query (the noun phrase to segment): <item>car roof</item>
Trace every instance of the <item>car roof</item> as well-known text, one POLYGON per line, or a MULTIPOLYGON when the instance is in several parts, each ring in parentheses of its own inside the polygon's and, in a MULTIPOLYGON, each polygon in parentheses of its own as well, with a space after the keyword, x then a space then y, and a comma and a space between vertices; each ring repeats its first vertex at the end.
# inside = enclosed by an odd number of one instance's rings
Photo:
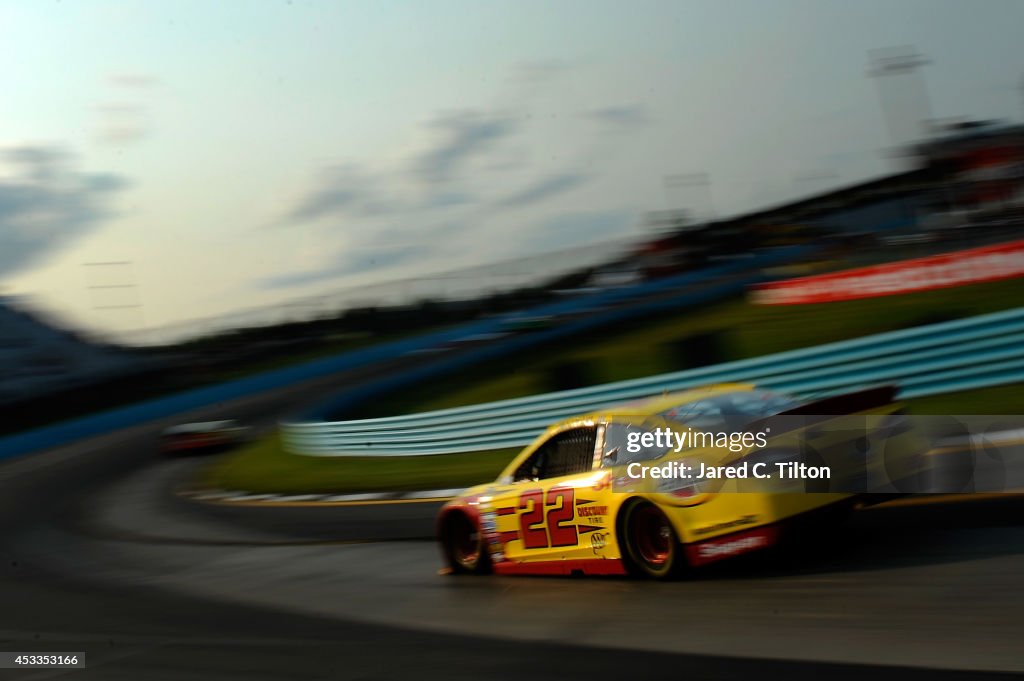
POLYGON ((198 433, 237 427, 238 423, 233 420, 221 420, 216 421, 188 423, 172 426, 162 431, 166 435, 184 434, 193 433, 198 433))
POLYGON ((644 418, 659 415, 674 408, 711 396, 730 393, 751 391, 758 388, 753 384, 745 383, 726 383, 706 386, 645 398, 632 402, 612 406, 593 412, 564 420, 559 424, 613 417, 621 417, 644 418))

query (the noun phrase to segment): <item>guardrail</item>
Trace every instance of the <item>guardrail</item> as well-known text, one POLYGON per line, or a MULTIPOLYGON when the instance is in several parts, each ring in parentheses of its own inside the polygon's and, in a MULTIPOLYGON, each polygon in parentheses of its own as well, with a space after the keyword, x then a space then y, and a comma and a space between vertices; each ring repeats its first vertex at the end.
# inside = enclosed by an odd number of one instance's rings
POLYGON ((523 446, 529 443, 553 421, 614 404, 706 384, 726 382, 752 382, 768 388, 800 394, 843 391, 882 382, 898 382, 902 398, 910 398, 1024 381, 1024 307, 1011 310, 695 369, 572 390, 437 411, 365 420, 284 424, 285 445, 295 453, 313 456, 399 456, 452 453, 523 446))

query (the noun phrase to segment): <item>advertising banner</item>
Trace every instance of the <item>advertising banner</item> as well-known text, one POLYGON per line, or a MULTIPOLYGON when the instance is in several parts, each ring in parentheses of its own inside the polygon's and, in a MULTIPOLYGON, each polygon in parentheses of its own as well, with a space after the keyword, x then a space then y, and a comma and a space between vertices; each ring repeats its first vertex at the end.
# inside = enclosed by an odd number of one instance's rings
POLYGON ((996 245, 820 275, 797 278, 756 285, 751 292, 754 303, 773 305, 823 303, 923 291, 1024 276, 1024 240, 996 245))

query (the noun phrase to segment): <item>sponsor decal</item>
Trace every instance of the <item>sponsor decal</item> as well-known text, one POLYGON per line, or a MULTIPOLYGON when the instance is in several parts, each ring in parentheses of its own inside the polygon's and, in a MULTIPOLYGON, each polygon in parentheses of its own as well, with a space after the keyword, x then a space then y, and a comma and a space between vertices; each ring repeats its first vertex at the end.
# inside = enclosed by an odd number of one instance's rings
POLYGON ((775 543, 777 536, 777 528, 768 526, 745 531, 722 537, 687 545, 686 550, 690 561, 696 565, 707 563, 765 548, 775 543))
POLYGON ((577 517, 583 518, 584 517, 588 518, 592 517, 603 516, 607 514, 607 506, 581 506, 577 508, 577 517))
POLYGON ((496 514, 492 511, 488 510, 481 513, 480 518, 480 525, 481 531, 492 555, 501 549, 504 543, 502 540, 501 535, 497 530, 497 519, 496 514))
POLYGON ((607 533, 597 532, 590 535, 590 544, 594 555, 598 555, 607 545, 607 533))
POLYGON ((711 558, 734 555, 759 548, 767 545, 767 540, 761 536, 750 536, 717 544, 711 543, 700 546, 699 550, 702 558, 711 558))
POLYGON ((520 535, 524 549, 543 549, 561 547, 578 546, 578 531, 576 525, 572 523, 576 506, 575 487, 554 487, 545 493, 543 489, 527 489, 520 494, 518 506, 519 514, 520 535))

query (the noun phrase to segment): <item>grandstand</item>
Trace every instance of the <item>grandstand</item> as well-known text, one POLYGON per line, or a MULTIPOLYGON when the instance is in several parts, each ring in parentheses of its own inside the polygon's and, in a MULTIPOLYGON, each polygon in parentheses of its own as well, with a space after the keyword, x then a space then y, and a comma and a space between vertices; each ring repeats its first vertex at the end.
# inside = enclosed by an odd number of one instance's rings
POLYGON ((36 313, 32 313, 14 298, 0 298, 0 405, 31 400, 50 394, 97 385, 144 370, 149 363, 120 349, 91 343, 70 332, 47 323, 36 313))

